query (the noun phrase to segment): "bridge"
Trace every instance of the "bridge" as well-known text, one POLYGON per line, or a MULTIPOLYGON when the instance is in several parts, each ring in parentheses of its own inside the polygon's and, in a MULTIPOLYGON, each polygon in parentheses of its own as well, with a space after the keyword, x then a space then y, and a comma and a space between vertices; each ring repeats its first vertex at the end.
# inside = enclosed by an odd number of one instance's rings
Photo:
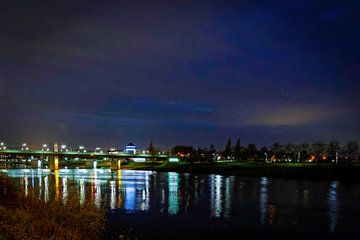
MULTIPOLYGON (((4 149, 0 149, 0 156, 10 157, 17 158, 32 157, 37 159, 30 160, 32 167, 40 167, 42 162, 41 158, 48 157, 50 161, 50 170, 57 170, 59 167, 59 159, 70 158, 95 159, 104 158, 110 159, 111 163, 111 170, 119 170, 121 165, 121 161, 124 161, 126 159, 134 159, 138 158, 149 159, 169 159, 169 156, 165 154, 135 154, 120 152, 90 152, 68 151, 56 151, 34 150, 22 150, 4 149)), ((94 161, 88 161, 94 166, 94 161)))

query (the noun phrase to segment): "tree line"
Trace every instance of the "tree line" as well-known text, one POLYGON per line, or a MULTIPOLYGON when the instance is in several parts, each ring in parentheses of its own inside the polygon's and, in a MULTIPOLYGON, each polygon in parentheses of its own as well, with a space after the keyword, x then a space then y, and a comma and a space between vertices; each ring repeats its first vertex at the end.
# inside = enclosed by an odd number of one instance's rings
MULTIPOLYGON (((350 141, 343 145, 336 141, 325 142, 321 141, 310 143, 292 144, 294 143, 281 144, 276 142, 268 146, 257 147, 256 144, 251 143, 245 146, 242 145, 240 139, 236 140, 235 144, 232 143, 232 139, 230 137, 225 144, 225 149, 221 150, 216 150, 213 144, 206 148, 196 148, 192 146, 178 145, 172 148, 171 154, 177 156, 185 161, 211 162, 219 160, 254 161, 263 161, 274 162, 278 161, 295 162, 303 162, 307 161, 312 162, 323 162, 346 163, 360 163, 359 145, 357 141, 350 141)), ((153 142, 151 142, 148 149, 151 154, 155 149, 153 142)))

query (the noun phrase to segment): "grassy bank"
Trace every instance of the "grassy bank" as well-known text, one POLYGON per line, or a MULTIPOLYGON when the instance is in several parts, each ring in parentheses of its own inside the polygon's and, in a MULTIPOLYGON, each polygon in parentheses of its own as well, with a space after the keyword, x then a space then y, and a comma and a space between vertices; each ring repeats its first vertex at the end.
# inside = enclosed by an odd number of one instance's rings
POLYGON ((123 169, 152 170, 157 171, 191 172, 192 173, 209 174, 213 173, 216 174, 233 175, 248 176, 261 177, 263 176, 275 178, 290 178, 297 179, 320 180, 335 180, 360 182, 360 166, 356 165, 342 165, 342 166, 331 164, 298 163, 270 163, 270 164, 251 162, 228 162, 206 163, 195 163, 191 164, 187 163, 156 163, 147 162, 145 163, 130 163, 123 166, 123 169))
POLYGON ((104 214, 96 209, 90 203, 86 203, 81 207, 77 198, 69 198, 65 204, 59 201, 46 202, 31 194, 25 196, 10 179, 0 174, 0 239, 102 239, 105 223, 104 214))

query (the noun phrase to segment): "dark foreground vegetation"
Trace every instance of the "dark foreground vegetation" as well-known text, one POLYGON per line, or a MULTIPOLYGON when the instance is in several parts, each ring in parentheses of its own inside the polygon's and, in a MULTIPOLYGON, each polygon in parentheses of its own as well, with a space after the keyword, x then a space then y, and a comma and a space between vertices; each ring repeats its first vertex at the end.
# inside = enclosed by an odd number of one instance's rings
POLYGON ((340 180, 345 181, 360 182, 360 165, 343 165, 325 164, 303 163, 269 163, 247 162, 229 162, 201 163, 166 163, 154 162, 134 163, 130 163, 126 165, 123 165, 123 169, 128 169, 149 170, 160 171, 189 172, 193 173, 234 175, 260 177, 286 178, 315 180, 340 180))
POLYGON ((102 239, 105 226, 104 214, 96 209, 89 202, 80 207, 79 200, 75 198, 71 198, 65 203, 56 200, 47 202, 41 200, 34 194, 29 193, 26 197, 18 188, 13 181, 5 176, 0 175, 0 239, 92 239, 102 239))

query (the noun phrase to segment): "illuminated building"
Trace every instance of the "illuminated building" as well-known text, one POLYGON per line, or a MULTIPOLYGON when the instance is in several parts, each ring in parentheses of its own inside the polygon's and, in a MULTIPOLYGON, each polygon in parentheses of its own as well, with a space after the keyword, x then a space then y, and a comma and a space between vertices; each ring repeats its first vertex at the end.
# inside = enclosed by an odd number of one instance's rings
POLYGON ((125 153, 134 154, 136 154, 136 147, 131 141, 129 144, 125 146, 125 153))

